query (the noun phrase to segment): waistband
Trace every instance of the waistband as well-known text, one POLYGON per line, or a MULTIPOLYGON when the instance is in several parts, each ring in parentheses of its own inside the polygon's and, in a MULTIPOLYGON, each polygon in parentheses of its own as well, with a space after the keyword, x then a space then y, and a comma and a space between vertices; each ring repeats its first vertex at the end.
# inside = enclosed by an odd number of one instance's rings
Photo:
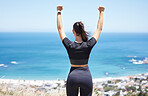
POLYGON ((89 64, 81 65, 77 65, 71 64, 71 67, 87 67, 88 65, 89 64))
POLYGON ((84 70, 87 71, 85 70, 89 71, 89 67, 87 66, 85 67, 71 67, 70 69, 70 73, 75 70, 84 70))

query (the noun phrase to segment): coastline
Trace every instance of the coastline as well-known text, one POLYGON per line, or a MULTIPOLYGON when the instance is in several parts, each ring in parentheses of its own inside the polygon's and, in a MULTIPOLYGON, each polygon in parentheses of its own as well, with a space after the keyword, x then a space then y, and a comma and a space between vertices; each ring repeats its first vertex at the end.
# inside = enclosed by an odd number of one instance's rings
MULTIPOLYGON (((35 96, 37 94, 41 95, 41 96, 46 94, 50 96, 57 96, 60 94, 62 94, 62 96, 66 96, 66 86, 65 88, 66 81, 64 80, 23 80, 7 79, 0 79, 0 95, 3 96, 2 94, 5 93, 10 95, 10 93, 13 94, 21 94, 17 92, 22 92, 23 96, 28 96, 24 94, 33 94, 30 96, 35 96), (17 91, 20 90, 22 91, 17 91), (30 93, 27 92, 29 91, 30 93), (52 95, 53 94, 55 95, 52 95)), ((146 74, 137 74, 130 76, 114 77, 98 78, 93 78, 93 86, 94 92, 93 90, 93 96, 97 96, 97 94, 107 94, 101 90, 103 90, 103 84, 108 84, 108 82, 120 81, 120 84, 116 83, 111 83, 110 86, 116 86, 118 85, 124 87, 122 86, 127 86, 127 85, 132 83, 133 84, 135 83, 135 78, 139 78, 140 81, 140 78, 146 79, 147 81, 145 81, 146 85, 145 85, 147 89, 148 87, 148 77, 148 73, 144 73, 146 74), (94 91, 96 90, 97 88, 97 90, 95 93, 94 91)), ((111 93, 106 93, 109 94, 111 93)), ((135 85, 131 85, 133 86, 135 85)))
MULTIPOLYGON (((3 83, 15 83, 19 84, 17 83, 22 84, 27 84, 34 85, 38 85, 42 84, 40 85, 48 83, 50 84, 51 83, 62 82, 62 81, 66 82, 66 80, 64 79, 50 80, 36 80, 30 79, 32 80, 27 79, 29 80, 23 79, 6 79, 0 78, 0 84, 3 83)), ((144 74, 144 75, 148 75, 148 73, 143 73, 141 74, 137 74, 125 76, 114 77, 110 77, 98 78, 91 78, 93 79, 93 83, 94 83, 98 81, 104 81, 118 79, 125 79, 126 77, 126 79, 132 76, 136 76, 144 74)))

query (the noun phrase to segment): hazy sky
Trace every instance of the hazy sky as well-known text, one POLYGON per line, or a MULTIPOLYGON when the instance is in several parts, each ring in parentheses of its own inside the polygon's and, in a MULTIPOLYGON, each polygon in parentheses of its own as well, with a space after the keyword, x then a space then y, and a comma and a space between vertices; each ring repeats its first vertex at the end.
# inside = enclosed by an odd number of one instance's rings
POLYGON ((66 33, 67 32, 71 32, 72 28, 74 22, 78 21, 82 21, 84 24, 86 29, 91 32, 95 32, 99 15, 99 13, 97 9, 99 5, 101 5, 105 6, 104 21, 103 31, 106 32, 148 32, 148 0, 0 0, 0 32, 57 32, 56 25, 56 9, 57 5, 63 5, 64 9, 62 13, 63 26, 66 33))

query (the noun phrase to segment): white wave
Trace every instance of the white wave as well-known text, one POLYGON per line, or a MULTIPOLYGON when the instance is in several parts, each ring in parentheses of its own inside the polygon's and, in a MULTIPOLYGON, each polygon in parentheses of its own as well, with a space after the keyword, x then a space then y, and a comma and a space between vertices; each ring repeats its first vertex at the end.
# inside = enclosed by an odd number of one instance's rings
POLYGON ((4 66, 4 64, 0 64, 0 66, 4 66))
POLYGON ((134 62, 138 61, 132 58, 132 59, 128 61, 130 62, 134 62))
POLYGON ((137 62, 133 62, 133 64, 143 64, 144 62, 140 60, 137 62))
POLYGON ((4 64, 0 64, 0 67, 8 67, 8 66, 4 64))
POLYGON ((128 60, 134 64, 148 64, 148 58, 146 56, 144 60, 138 60, 138 61, 134 59, 130 60, 128 60))
POLYGON ((5 75, 1 77, 0 78, 1 79, 5 77, 5 75))
POLYGON ((4 67, 8 67, 6 64, 4 67))
POLYGON ((15 61, 11 61, 12 64, 17 64, 19 63, 15 61))

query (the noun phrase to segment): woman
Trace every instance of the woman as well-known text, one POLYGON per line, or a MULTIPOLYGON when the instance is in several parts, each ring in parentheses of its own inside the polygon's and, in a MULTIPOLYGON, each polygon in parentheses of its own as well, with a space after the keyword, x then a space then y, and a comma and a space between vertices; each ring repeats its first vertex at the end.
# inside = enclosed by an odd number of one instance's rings
POLYGON ((65 34, 62 26, 61 11, 63 10, 63 6, 57 6, 57 26, 60 37, 60 38, 66 49, 68 53, 71 64, 71 68, 68 76, 66 86, 66 90, 67 96, 78 96, 78 90, 80 87, 80 96, 90 96, 92 95, 92 91, 93 87, 92 78, 91 74, 89 70, 88 63, 89 55, 91 51, 91 50, 98 40, 99 37, 102 30, 103 22, 103 15, 105 7, 101 6, 97 9, 100 11, 99 20, 97 25, 97 29, 96 31, 91 38, 91 39, 88 40, 87 32, 84 30, 84 26, 82 22, 76 22, 73 26, 73 30, 72 30, 75 37, 75 41, 73 42, 72 42, 67 38, 65 34))

